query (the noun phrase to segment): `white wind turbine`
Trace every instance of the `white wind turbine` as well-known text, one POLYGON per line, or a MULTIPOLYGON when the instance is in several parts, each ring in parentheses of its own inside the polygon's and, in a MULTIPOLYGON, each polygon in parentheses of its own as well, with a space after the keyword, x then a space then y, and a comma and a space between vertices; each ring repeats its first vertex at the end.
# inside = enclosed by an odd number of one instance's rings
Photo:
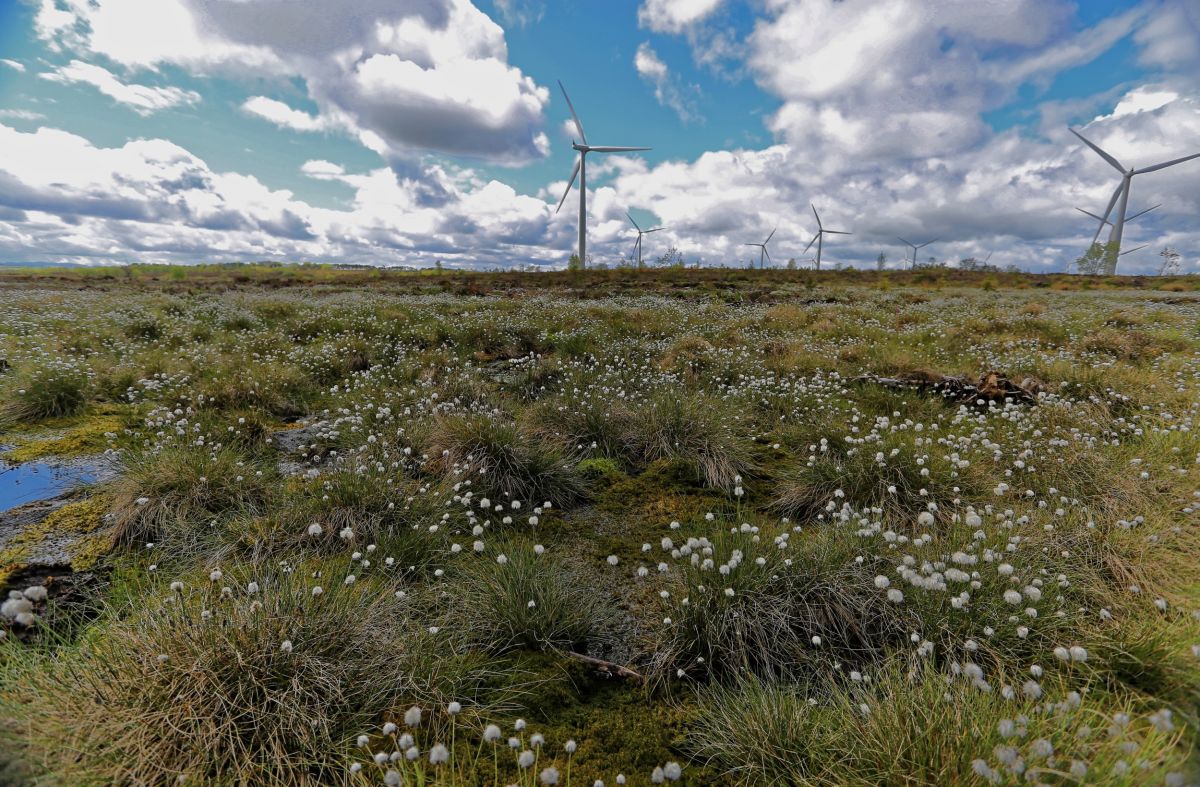
POLYGON ((642 236, 666 229, 665 227, 659 227, 643 231, 632 217, 627 211, 627 217, 637 230, 637 239, 635 243, 635 247, 637 264, 638 269, 643 268, 642 255, 642 236))
POLYGON ((593 146, 587 144, 586 134, 561 80, 558 83, 566 101, 576 128, 582 142, 572 141, 572 147, 580 153, 565 192, 556 209, 556 213, 560 210, 578 175, 580 183, 579 228, 578 254, 580 265, 586 265, 586 155, 590 152, 604 153, 642 151, 651 150, 646 147, 593 146))
POLYGON ((770 241, 777 230, 776 226, 763 243, 746 243, 743 245, 758 247, 760 248, 760 269, 766 268, 764 260, 769 260, 770 256, 767 250, 767 245, 770 241))
POLYGON ((1138 169, 1125 167, 1116 159, 1072 128, 1071 132, 1122 174, 1122 180, 1111 198, 1102 220, 1106 222, 1116 204, 1117 213, 1110 236, 1105 272, 1106 275, 1114 275, 1116 271, 1117 261, 1121 254, 1120 249, 1125 223, 1132 178, 1136 175, 1145 174, 1167 168, 1200 157, 1199 153, 1138 169))
POLYGON ((842 234, 851 235, 851 232, 830 230, 824 228, 816 208, 810 203, 818 224, 818 232, 805 248, 806 253, 814 242, 817 244, 816 269, 820 270, 822 256, 823 238, 823 234, 842 234))
POLYGON ((918 250, 935 242, 937 242, 937 238, 934 239, 921 244, 914 244, 902 238, 898 238, 904 244, 912 248, 913 254, 911 267, 915 268, 917 260, 917 254, 918 250))

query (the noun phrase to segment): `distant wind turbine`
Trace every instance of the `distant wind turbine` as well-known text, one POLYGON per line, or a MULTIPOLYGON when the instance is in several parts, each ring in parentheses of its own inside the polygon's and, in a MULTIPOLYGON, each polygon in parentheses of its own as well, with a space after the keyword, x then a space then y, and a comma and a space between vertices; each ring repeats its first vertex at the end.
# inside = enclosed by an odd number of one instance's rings
POLYGON ((1114 193, 1104 214, 1103 221, 1107 221, 1115 203, 1117 213, 1110 236, 1108 253, 1105 271, 1106 275, 1115 275, 1122 240, 1132 180, 1133 176, 1161 170, 1200 157, 1199 153, 1138 169, 1124 167, 1119 161, 1086 138, 1072 127, 1071 132, 1113 167, 1122 173, 1122 181, 1114 193))
POLYGON ((560 80, 558 83, 566 101, 576 128, 582 142, 572 141, 572 147, 580 153, 578 159, 563 196, 556 209, 556 213, 560 210, 578 175, 580 187, 578 254, 580 265, 586 265, 586 155, 590 152, 602 153, 644 151, 652 149, 645 147, 592 146, 587 143, 585 132, 571 101, 560 80))
POLYGON ((937 238, 934 239, 921 244, 914 244, 902 238, 897 238, 904 244, 912 248, 913 252, 912 264, 911 267, 915 268, 917 260, 917 254, 918 250, 935 242, 937 242, 937 238))
POLYGON ((821 265, 823 241, 823 234, 843 234, 850 235, 850 232, 830 230, 824 228, 816 208, 812 204, 812 208, 818 224, 818 231, 814 237, 805 248, 805 253, 812 246, 814 242, 817 244, 816 269, 819 270, 821 265))
POLYGON ((765 268, 764 258, 769 261, 770 256, 767 250, 767 245, 770 241, 777 230, 777 226, 770 234, 763 243, 747 243, 743 245, 758 247, 760 248, 760 269, 765 268))
POLYGON ((659 227, 643 231, 632 217, 627 211, 627 216, 638 232, 635 246, 637 265, 639 269, 643 268, 642 255, 642 239, 644 235, 659 231, 665 229, 665 227, 659 227))

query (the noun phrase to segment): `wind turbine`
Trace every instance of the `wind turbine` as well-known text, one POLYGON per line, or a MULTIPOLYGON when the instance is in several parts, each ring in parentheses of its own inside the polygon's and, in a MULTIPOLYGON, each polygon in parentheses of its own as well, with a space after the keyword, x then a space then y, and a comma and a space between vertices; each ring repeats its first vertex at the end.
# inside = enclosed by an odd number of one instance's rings
MULTIPOLYGON (((1106 216, 1102 217, 1081 208, 1076 207, 1076 210, 1098 221, 1099 224, 1092 242, 1093 246, 1098 240, 1099 236, 1102 231, 1104 226, 1108 225, 1111 226, 1111 223, 1106 216)), ((1160 207, 1162 204, 1158 204, 1139 212, 1127 218, 1125 223, 1130 223, 1134 221, 1138 218, 1160 207)))
POLYGON ((648 230, 643 230, 627 211, 627 217, 635 227, 638 233, 635 245, 637 260, 637 266, 639 269, 643 268, 642 257, 642 239, 644 235, 659 231, 665 229, 665 227, 659 227, 648 230))
POLYGON ((1125 167, 1115 158, 1087 139, 1072 127, 1071 132, 1113 167, 1122 173, 1122 181, 1114 193, 1104 214, 1105 222, 1116 204, 1117 214, 1110 237, 1105 274, 1114 276, 1120 252, 1132 179, 1134 175, 1145 174, 1167 168, 1200 157, 1199 153, 1138 169, 1125 167))
POLYGON ((580 266, 586 265, 586 155, 590 152, 604 153, 642 151, 651 150, 647 147, 591 146, 587 143, 586 134, 564 86, 558 81, 581 141, 577 142, 572 138, 572 147, 579 152, 579 156, 565 192, 556 209, 556 213, 560 210, 574 183, 577 175, 579 178, 580 188, 578 253, 580 266))
POLYGON ((937 242, 937 238, 934 239, 921 244, 914 244, 902 238, 898 238, 904 244, 912 248, 913 252, 912 264, 911 267, 915 268, 918 250, 935 242, 937 242))
POLYGON ((760 269, 765 268, 764 259, 769 260, 770 256, 767 250, 767 245, 777 230, 776 226, 763 243, 747 243, 743 245, 758 247, 760 248, 760 269))
POLYGON ((850 232, 830 230, 824 229, 818 213, 814 204, 812 208, 818 224, 818 232, 805 248, 806 253, 815 241, 817 244, 816 269, 820 269, 822 255, 823 239, 823 234, 843 234, 850 235, 850 232))

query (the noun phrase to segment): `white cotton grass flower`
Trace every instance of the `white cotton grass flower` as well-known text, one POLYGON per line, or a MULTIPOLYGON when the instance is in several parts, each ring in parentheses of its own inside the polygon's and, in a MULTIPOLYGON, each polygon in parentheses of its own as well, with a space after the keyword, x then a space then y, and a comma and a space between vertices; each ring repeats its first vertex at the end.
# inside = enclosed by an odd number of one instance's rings
POLYGON ((500 728, 494 724, 488 724, 483 733, 483 741, 493 743, 499 740, 502 736, 500 728))
POLYGON ((307 534, 311 537, 317 537, 323 534, 323 527, 318 523, 313 523, 308 526, 307 530, 307 534))
POLYGON ((559 781, 559 773, 556 768, 551 766, 542 770, 539 776, 540 782, 544 785, 557 785, 559 781))
POLYGON ((404 722, 406 726, 415 728, 420 726, 422 722, 422 711, 420 707, 416 706, 412 706, 404 713, 404 722))
POLYGON ((682 769, 678 762, 668 762, 663 767, 663 772, 666 779, 670 781, 678 781, 681 777, 682 769))
POLYGON ((524 750, 518 755, 517 764, 522 769, 526 769, 533 765, 535 760, 535 756, 533 752, 529 750, 524 750))
POLYGON ((293 650, 294 646, 290 639, 288 640, 284 640, 281 644, 280 649, 283 653, 287 654, 291 654, 293 650))
POLYGON ((454 716, 459 714, 462 710, 462 706, 460 702, 456 701, 451 701, 447 706, 447 711, 448 715, 454 716))
POLYGON ((430 749, 429 756, 430 763, 435 766, 445 764, 449 759, 450 753, 446 746, 440 743, 435 745, 430 749))
POLYGON ((572 738, 565 743, 564 749, 567 754, 573 754, 577 749, 577 743, 572 738))

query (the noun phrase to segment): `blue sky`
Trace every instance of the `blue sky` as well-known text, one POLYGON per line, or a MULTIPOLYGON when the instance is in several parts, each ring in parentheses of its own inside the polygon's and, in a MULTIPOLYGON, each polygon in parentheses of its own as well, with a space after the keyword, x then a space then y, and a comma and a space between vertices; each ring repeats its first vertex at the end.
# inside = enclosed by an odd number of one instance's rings
MULTIPOLYGON (((589 247, 595 263, 616 263, 633 243, 624 213, 670 226, 646 250, 651 258, 673 244, 692 262, 741 265, 752 251, 741 245, 779 226, 771 257, 811 265, 812 202, 819 202, 830 223, 855 231, 826 248, 826 264, 871 264, 881 250, 899 264, 896 234, 944 238, 928 252, 950 261, 974 255, 1029 269, 1060 269, 1086 245, 1094 229, 1072 207, 1103 211, 1116 174, 1065 131, 1072 123, 1133 165, 1200 151, 1200 8, 1190 0, 999 0, 988 4, 935 0, 476 0, 361 0, 333 5, 312 0, 0 0, 0 261, 175 262, 273 258, 423 265, 439 258, 460 266, 562 265, 574 246, 577 194, 554 214, 574 161, 558 79, 567 85, 593 144, 652 146, 646 154, 589 157, 589 247)), ((1200 264, 1200 162, 1136 179, 1131 206, 1151 200, 1167 204, 1131 230, 1131 240, 1151 247, 1122 261, 1125 270, 1152 270, 1164 245, 1177 248, 1191 267, 1200 264)))

